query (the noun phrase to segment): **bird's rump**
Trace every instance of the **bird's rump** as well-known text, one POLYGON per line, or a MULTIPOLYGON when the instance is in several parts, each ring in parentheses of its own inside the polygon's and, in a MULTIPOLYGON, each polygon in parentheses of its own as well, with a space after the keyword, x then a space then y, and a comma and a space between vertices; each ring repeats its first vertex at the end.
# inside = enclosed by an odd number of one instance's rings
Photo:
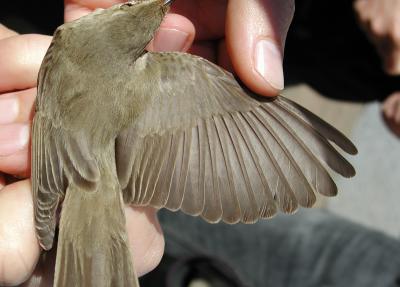
POLYGON ((125 202, 136 205, 149 205, 159 208, 165 207, 172 210, 180 209, 191 215, 200 215, 209 222, 224 221, 230 223, 255 221, 259 218, 272 217, 279 209, 286 213, 293 213, 298 206, 311 207, 316 200, 315 192, 330 196, 337 194, 337 187, 326 170, 325 165, 347 178, 355 174, 354 169, 332 145, 331 140, 347 153, 356 154, 356 148, 343 134, 310 112, 282 96, 271 99, 259 97, 239 85, 232 75, 212 63, 192 55, 177 53, 147 53, 137 61, 136 78, 146 78, 149 84, 141 86, 140 92, 150 99, 137 118, 116 139, 116 164, 125 202), (176 67, 176 61, 180 61, 180 71, 176 67))

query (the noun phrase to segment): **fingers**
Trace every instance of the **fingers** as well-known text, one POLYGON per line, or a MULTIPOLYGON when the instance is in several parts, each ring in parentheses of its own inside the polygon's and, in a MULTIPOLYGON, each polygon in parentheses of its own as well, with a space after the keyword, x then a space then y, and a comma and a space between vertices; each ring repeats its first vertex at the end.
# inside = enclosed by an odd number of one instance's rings
POLYGON ((0 173, 0 190, 4 187, 6 183, 4 175, 0 173))
MULTIPOLYGON (((0 190, 0 286, 9 285, 16 285, 26 280, 32 274, 41 251, 35 234, 35 230, 33 224, 33 211, 31 191, 31 185, 29 180, 24 180, 9 185, 0 190)), ((164 241, 160 227, 157 220, 155 210, 148 208, 138 208, 126 207, 127 227, 129 239, 138 273, 141 275, 153 269, 159 262, 163 253, 164 247, 164 241)))
POLYGON ((400 92, 396 92, 389 96, 384 102, 384 103, 382 107, 382 111, 385 121, 394 134, 400 137, 400 92))
MULTIPOLYGON (((206 40, 221 38, 224 34, 224 29, 227 0, 175 0, 171 8, 171 12, 179 14, 191 19, 197 30, 197 40, 206 40), (203 16, 207 14, 207 18, 203 16)), ((65 13, 64 13, 66 22, 74 20, 83 16, 98 8, 107 8, 113 5, 124 2, 124 0, 65 0, 65 13)))
POLYGON ((0 25, 0 39, 2 39, 17 35, 18 35, 18 33, 10 29, 9 29, 5 26, 1 24, 0 25))
POLYGON ((18 176, 20 178, 26 178, 30 176, 30 158, 29 145, 19 151, 8 156, 0 157, 0 170, 5 173, 12 175, 18 176))
POLYGON ((36 88, 16 92, 0 95, 0 170, 6 173, 25 177, 29 176, 30 168, 29 143, 31 126, 30 122, 33 116, 33 105, 36 94, 36 88))
POLYGON ((385 101, 382 107, 382 110, 385 116, 389 119, 391 119, 400 125, 400 92, 396 92, 389 96, 385 101))
POLYGON ((34 88, 29 89, 0 95, 0 125, 15 123, 24 123, 29 121, 33 118, 33 114, 34 110, 33 108, 37 90, 34 88))
POLYGON ((225 32, 226 9, 228 1, 226 0, 175 0, 171 8, 171 12, 182 15, 188 18, 195 31, 195 43, 190 47, 189 52, 193 54, 198 55, 218 64, 229 70, 230 66, 225 64, 226 54, 226 50, 219 51, 220 42, 224 42, 225 32))
MULTIPOLYGON (((160 261, 164 250, 164 241, 156 216, 155 210, 150 208, 133 208, 126 205, 125 212, 127 219, 127 228, 130 246, 132 251, 134 263, 138 276, 144 275, 156 267, 160 261)), ((47 255, 38 264, 32 276, 23 286, 30 287, 34 286, 41 287, 52 286, 56 252, 56 248, 52 248, 47 255)))
POLYGON ((354 2, 354 8, 360 24, 365 31, 367 36, 375 46, 383 61, 385 72, 391 75, 400 75, 400 23, 399 19, 400 13, 400 2, 391 0, 358 0, 354 2))
POLYGON ((36 88, 31 88, 36 86, 37 79, 37 75, 42 59, 50 43, 51 37, 39 35, 22 35, 20 36, 13 36, 0 40, 0 83, 0 116, 0 171, 7 173, 25 177, 29 175, 29 149, 30 121, 32 117, 33 104, 36 94, 36 88))
POLYGON ((383 61, 383 67, 385 71, 388 75, 396 76, 400 75, 400 34, 398 39, 376 39, 374 42, 377 48, 378 52, 381 57, 383 61))
POLYGON ((14 36, 0 40, 0 92, 5 92, 30 88, 36 86, 38 72, 43 58, 51 42, 51 37, 40 35, 23 35, 19 36, 14 36))
POLYGON ((56 260, 56 254, 57 248, 54 248, 47 252, 46 252, 45 256, 41 256, 36 266, 34 271, 28 280, 22 284, 17 287, 49 287, 53 286, 54 278, 54 272, 56 260))
MULTIPOLYGON (((195 29, 191 21, 189 21, 186 17, 175 14, 169 14, 164 19, 160 27, 153 40, 148 45, 147 49, 151 51, 187 51, 192 44, 195 34, 195 29)), ((110 6, 125 1, 114 0, 110 1, 86 0, 65 0, 65 20, 68 21, 74 20, 83 16, 91 12, 97 8, 106 8, 110 6)))
POLYGON ((171 10, 172 13, 176 13, 184 16, 191 20, 196 30, 196 41, 214 40, 218 40, 224 37, 225 31, 226 8, 227 6, 228 0, 175 0, 172 5, 171 10))
POLYGON ((294 13, 294 0, 288 0, 277 1, 273 0, 250 0, 246 1, 238 0, 230 0, 228 6, 226 24, 226 44, 235 71, 248 87, 257 93, 268 96, 275 96, 284 86, 284 81, 282 65, 283 57, 283 50, 288 29, 294 13))
POLYGON ((29 180, 24 180, 9 185, 0 190, 0 286, 9 285, 17 285, 24 281, 29 277, 33 270, 39 257, 40 251, 38 243, 36 239, 32 218, 33 212, 31 192, 31 186, 29 180))
POLYGON ((31 125, 31 120, 33 116, 33 105, 36 94, 36 88, 16 92, 0 95, 0 171, 10 174, 17 175, 24 177, 29 175, 30 156, 29 155, 29 144, 31 125))
POLYGON ((164 252, 164 238, 154 209, 148 207, 144 208, 135 208, 127 206, 125 209, 126 219, 126 223, 129 241, 131 247, 134 263, 138 276, 141 276, 153 270, 159 263, 164 252))
MULTIPOLYGON (((284 44, 288 28, 294 12, 294 0, 275 1, 271 0, 251 0, 247 1, 237 0, 205 0, 201 1, 193 0, 176 0, 173 5, 171 11, 188 17, 193 23, 182 17, 173 14, 166 18, 159 32, 147 49, 154 51, 170 51, 175 50, 186 51, 191 44, 194 34, 194 26, 196 30, 196 44, 190 51, 201 55, 211 60, 218 60, 226 67, 232 65, 239 76, 249 88, 260 94, 273 96, 283 89, 284 84, 282 64, 284 44), (213 40, 219 40, 224 37, 224 28, 226 32, 226 47, 231 57, 231 61, 226 61, 227 57, 220 61, 222 53, 217 52, 220 47, 208 41, 213 40)), ((109 1, 83 0, 66 0, 66 16, 69 20, 88 13, 97 7, 108 7, 122 1, 114 0, 109 1)))
POLYGON ((168 14, 164 19, 159 29, 155 35, 153 40, 149 44, 147 48, 151 51, 182 51, 184 52, 188 50, 192 44, 195 36, 195 29, 191 21, 190 21, 185 17, 180 15, 174 14, 168 14))
POLYGON ((64 0, 65 5, 64 16, 65 22, 69 22, 79 18, 88 14, 94 10, 98 8, 107 8, 113 5, 120 3, 127 2, 123 0, 64 0))
POLYGON ((8 125, 0 126, 0 146, 1 156, 5 157, 18 152, 21 150, 27 145, 29 140, 30 126, 26 124, 14 124, 8 125))

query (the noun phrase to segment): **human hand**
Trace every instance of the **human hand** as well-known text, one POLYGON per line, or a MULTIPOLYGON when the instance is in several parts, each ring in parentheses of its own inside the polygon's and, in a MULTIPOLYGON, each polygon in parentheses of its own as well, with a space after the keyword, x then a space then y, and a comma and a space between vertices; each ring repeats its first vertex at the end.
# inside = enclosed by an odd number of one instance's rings
POLYGON ((388 126, 397 137, 400 137, 400 92, 395 92, 388 96, 385 100, 382 106, 382 109, 383 117, 388 126))
POLYGON ((400 75, 400 0, 356 0, 354 3, 354 7, 359 19, 361 25, 376 48, 383 61, 385 72, 391 75, 400 75))
MULTIPOLYGON (((42 35, 19 35, 0 24, 0 172, 0 286, 16 285, 27 280, 22 286, 52 286, 52 282, 54 267, 55 248, 50 252, 45 260, 38 262, 41 251, 35 233, 30 180, 26 178, 30 175, 29 140, 34 99, 36 95, 36 84, 39 67, 52 38, 42 35), (21 180, 6 185, 5 173, 20 176, 21 180)), ((127 229, 136 267, 139 275, 148 272, 157 265, 162 256, 164 243, 162 234, 154 210, 149 208, 136 208, 126 207, 127 229)))
MULTIPOLYGON (((282 65, 283 52, 286 36, 294 11, 294 0, 175 0, 172 5, 171 14, 166 16, 154 40, 149 46, 149 50, 179 50, 184 51, 188 50, 194 38, 194 43, 189 52, 197 54, 215 62, 229 70, 234 70, 239 77, 250 89, 262 95, 273 96, 283 89, 284 83, 282 65)), ((122 0, 65 0, 65 20, 70 21, 80 17, 98 8, 106 8, 114 4, 126 2, 122 0)))
MULTIPOLYGON (((0 172, 17 175, 24 177, 29 173, 28 162, 28 153, 30 112, 35 93, 35 76, 28 72, 40 63, 40 58, 44 56, 40 51, 46 49, 49 43, 45 37, 37 35, 28 35, 20 36, 0 24, 0 153, 0 172)), ((7 185, 3 176, 0 188, 0 285, 15 284, 24 281, 32 271, 39 255, 39 249, 37 244, 33 227, 33 214, 29 180, 23 180, 7 185)))
MULTIPOLYGON (((355 0, 354 7, 359 19, 361 25, 376 48, 383 62, 383 66, 386 73, 390 75, 400 75, 400 0, 355 0)), ((382 111, 383 117, 387 125, 395 135, 400 136, 400 92, 395 92, 387 97, 382 106, 382 111)))

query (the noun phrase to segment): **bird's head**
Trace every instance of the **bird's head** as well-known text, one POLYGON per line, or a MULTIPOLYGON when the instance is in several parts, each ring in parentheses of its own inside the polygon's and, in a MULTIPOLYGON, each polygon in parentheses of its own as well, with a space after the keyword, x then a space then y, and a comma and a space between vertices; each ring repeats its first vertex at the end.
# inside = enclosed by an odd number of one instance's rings
POLYGON ((168 10, 172 0, 135 0, 120 4, 107 9, 99 9, 90 14, 72 22, 63 25, 55 32, 55 38, 62 38, 62 43, 67 53, 74 53, 74 59, 78 54, 78 58, 83 61, 95 55, 107 57, 112 57, 128 56, 133 59, 141 54, 150 40, 152 39, 161 22, 168 10))

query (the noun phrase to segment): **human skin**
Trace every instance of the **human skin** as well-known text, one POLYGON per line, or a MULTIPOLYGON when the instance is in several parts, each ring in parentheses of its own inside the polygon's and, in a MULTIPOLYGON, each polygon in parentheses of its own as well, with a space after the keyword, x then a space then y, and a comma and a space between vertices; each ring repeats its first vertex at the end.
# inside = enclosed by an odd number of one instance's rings
POLYGON ((360 24, 373 44, 376 48, 383 62, 383 67, 388 74, 393 75, 400 75, 400 1, 396 0, 358 0, 354 2, 354 7, 360 24))
POLYGON ((382 110, 384 118, 388 126, 397 137, 400 137, 400 92, 395 92, 390 95, 390 96, 386 98, 382 106, 382 110))
MULTIPOLYGON (((260 94, 267 96, 275 96, 283 87, 282 57, 286 34, 294 12, 294 1, 270 0, 254 0, 248 1, 234 0, 228 1, 204 0, 200 1, 176 0, 171 13, 165 19, 153 42, 149 44, 149 50, 160 51, 170 50, 187 51, 201 55, 231 70, 235 71, 246 85, 260 94), (266 40, 261 46, 269 48, 257 59, 254 55, 257 50, 256 43, 260 40, 266 40)), ((51 41, 51 37, 42 35, 20 35, 0 25, 0 104, 0 172, 17 175, 22 179, 14 183, 6 185, 3 176, 0 175, 0 285, 16 285, 30 278, 26 286, 36 278, 31 276, 39 257, 41 251, 35 236, 29 175, 30 171, 29 139, 30 133, 30 122, 33 116, 32 107, 36 93, 37 73, 45 53, 51 41)), ((127 228, 132 250, 135 255, 135 264, 139 275, 150 271, 158 264, 163 252, 164 240, 153 209, 145 208, 134 208, 126 206, 127 228)), ((97 8, 105 8, 123 1, 107 0, 70 0, 65 2, 65 20, 70 21, 80 17, 97 8)), ((34 275, 46 278, 41 286, 51 286, 51 274, 44 274, 41 270, 52 272, 52 268, 40 265, 34 275)))
MULTIPOLYGON (((400 75, 400 1, 396 0, 358 0, 354 2, 354 8, 359 20, 361 26, 375 47, 382 60, 383 68, 387 74, 394 76, 400 75)), ((387 124, 394 134, 400 137, 400 92, 396 91, 387 97, 382 106, 382 113, 387 124)))

